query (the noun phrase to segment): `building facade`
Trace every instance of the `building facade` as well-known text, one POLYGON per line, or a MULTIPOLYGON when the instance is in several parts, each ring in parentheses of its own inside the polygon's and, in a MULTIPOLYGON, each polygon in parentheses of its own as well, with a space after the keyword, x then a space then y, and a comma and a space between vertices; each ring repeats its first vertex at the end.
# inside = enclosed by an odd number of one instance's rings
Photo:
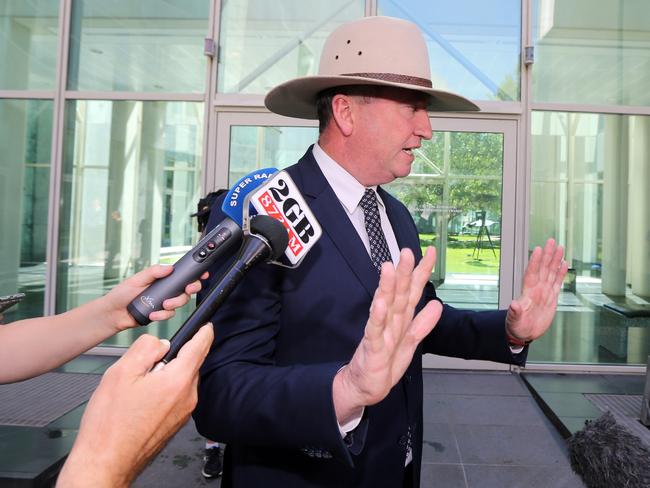
MULTIPOLYGON (((340 23, 370 15, 390 15, 416 22, 428 42, 434 87, 466 95, 482 108, 477 114, 432 113, 433 138, 423 144, 409 177, 388 186, 410 209, 425 245, 435 245, 440 259, 432 278, 444 300, 458 307, 481 309, 504 308, 518 292, 530 250, 552 236, 565 246, 570 269, 552 330, 532 347, 528 360, 537 368, 640 370, 650 352, 650 199, 650 115, 650 6, 646 0, 282 0, 115 0, 2 0, 0 8, 0 295, 24 291, 28 298, 8 314, 8 320, 61 312, 102 294, 129 275, 155 262, 173 263, 197 241, 196 223, 190 217, 200 196, 216 188, 224 188, 255 168, 292 165, 318 136, 315 122, 277 116, 264 109, 263 96, 271 87, 293 77, 315 73, 324 39, 340 23)), ((172 321, 122 333, 103 347, 127 347, 143 331, 169 337, 189 313, 187 308, 172 321)), ((436 357, 428 365, 448 364, 436 357)))

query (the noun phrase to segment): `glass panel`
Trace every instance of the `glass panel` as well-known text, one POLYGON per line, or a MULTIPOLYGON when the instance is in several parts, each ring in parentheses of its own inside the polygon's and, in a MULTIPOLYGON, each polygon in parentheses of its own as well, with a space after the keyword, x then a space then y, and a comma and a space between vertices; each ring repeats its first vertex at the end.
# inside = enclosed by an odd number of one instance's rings
MULTIPOLYGON (((156 262, 173 263, 191 248, 197 237, 195 222, 188 217, 195 209, 199 197, 204 108, 202 103, 173 102, 95 101, 68 101, 67 113, 59 242, 59 259, 57 279, 57 312, 67 310, 101 295, 128 276, 156 262)), ((189 307, 184 307, 172 321, 126 331, 107 341, 111 345, 127 345, 140 334, 149 331, 161 337, 169 337, 189 314, 189 307)))
POLYGON ((439 132, 434 132, 431 141, 422 141, 422 148, 418 150, 411 175, 385 186, 407 206, 416 223, 422 246, 435 245, 438 256, 438 262, 431 279, 436 283, 438 295, 446 302, 460 308, 483 309, 498 309, 498 295, 500 259, 502 173, 503 163, 503 133, 457 132, 439 132))
MULTIPOLYGON (((408 207, 419 231, 422 246, 434 245, 438 253, 438 263, 432 276, 439 294, 446 302, 463 308, 494 309, 498 308, 498 283, 500 264, 501 187, 503 158, 503 133, 434 132, 431 141, 423 141, 422 148, 418 150, 411 174, 390 184, 385 187, 408 207)), ((266 166, 285 167, 296 162, 319 135, 317 128, 295 127, 279 127, 233 126, 231 130, 229 182, 233 183, 244 174, 266 166)))
POLYGON ((229 173, 229 184, 233 184, 241 177, 257 169, 268 167, 273 167, 281 169, 297 162, 304 154, 307 148, 318 139, 318 129, 310 127, 249 126, 231 126, 229 173))
POLYGON ((68 79, 68 88, 73 90, 168 92, 204 92, 206 58, 203 52, 203 43, 208 31, 209 0, 167 0, 163 2, 135 2, 128 0, 108 1, 102 0, 74 0, 72 13, 68 79))
POLYGON ((50 0, 6 0, 0 3, 0 68, 0 89, 12 90, 37 89, 54 89, 56 80, 56 60, 58 45, 58 16, 59 2, 50 0))
POLYGON ((566 0, 559 2, 552 0, 533 0, 533 37, 535 45, 535 62, 532 66, 533 97, 536 102, 548 102, 590 104, 650 105, 650 92, 647 88, 647 81, 650 70, 650 19, 647 0, 566 0))
POLYGON ((5 312, 5 322, 43 315, 44 306, 50 168, 50 163, 53 101, 40 100, 6 100, 0 100, 0 145, 3 149, 0 153, 0 247, 0 296, 21 292, 26 294, 25 300, 5 312))
POLYGON ((530 246, 542 245, 548 236, 556 237, 566 248, 566 258, 570 267, 560 299, 559 311, 549 332, 530 349, 529 360, 543 362, 622 364, 645 364, 650 351, 650 258, 647 237, 650 233, 650 201, 648 195, 648 182, 650 178, 650 159, 646 142, 650 136, 650 117, 578 113, 532 112, 532 154, 533 176, 531 201, 530 246))
POLYGON ((365 0, 333 0, 326 2, 315 0, 284 0, 280 2, 272 2, 265 0, 230 0, 222 3, 220 35, 218 91, 230 93, 265 93, 277 84, 292 78, 316 73, 323 44, 328 34, 341 24, 364 16, 365 0))
POLYGON ((428 45, 434 87, 458 93, 471 99, 511 101, 520 99, 520 66, 521 0, 459 0, 452 2, 444 0, 378 0, 378 14, 403 18, 417 24, 423 32, 428 45))

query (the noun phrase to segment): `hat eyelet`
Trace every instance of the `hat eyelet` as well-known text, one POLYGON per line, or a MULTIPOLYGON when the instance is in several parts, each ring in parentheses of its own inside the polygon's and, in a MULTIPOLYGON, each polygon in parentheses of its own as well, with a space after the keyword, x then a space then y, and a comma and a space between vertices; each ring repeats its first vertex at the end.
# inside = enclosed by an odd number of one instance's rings
POLYGON ((362 51, 358 51, 358 55, 361 56, 362 55, 362 51))
POLYGON ((347 42, 347 44, 350 44, 351 42, 352 41, 348 39, 347 42))
POLYGON ((336 55, 335 58, 337 61, 339 59, 339 55, 336 55))

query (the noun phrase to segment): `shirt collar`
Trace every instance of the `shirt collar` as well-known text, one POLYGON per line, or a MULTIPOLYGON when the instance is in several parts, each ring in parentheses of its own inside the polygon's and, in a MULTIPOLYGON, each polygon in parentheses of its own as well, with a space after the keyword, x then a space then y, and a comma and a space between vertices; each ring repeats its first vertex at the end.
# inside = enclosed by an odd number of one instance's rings
MULTIPOLYGON (((349 214, 352 214, 357 208, 366 188, 321 148, 318 143, 315 143, 312 150, 313 155, 319 167, 338 198, 349 214)), ((380 197, 377 195, 378 204, 383 207, 383 203, 380 197)), ((370 187, 376 192, 377 186, 370 187)))

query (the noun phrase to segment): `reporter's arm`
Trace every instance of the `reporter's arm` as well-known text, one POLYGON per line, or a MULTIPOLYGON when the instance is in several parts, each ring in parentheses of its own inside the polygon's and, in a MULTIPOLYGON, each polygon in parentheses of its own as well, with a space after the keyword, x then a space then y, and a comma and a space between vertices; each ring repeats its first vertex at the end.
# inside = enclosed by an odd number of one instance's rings
MULTIPOLYGON (((142 271, 122 282, 104 296, 59 315, 21 320, 0 327, 0 384, 24 380, 49 371, 80 355, 118 332, 137 325, 136 321, 126 312, 126 307, 134 297, 156 279, 166 276, 173 270, 171 266, 156 265, 142 271)), ((174 316, 174 309, 184 305, 189 301, 191 295, 201 289, 198 281, 187 286, 184 294, 164 301, 165 309, 151 314, 151 320, 165 320, 174 316)))
POLYGON ((81 422, 79 433, 57 482, 57 487, 126 487, 154 455, 165 445, 167 441, 187 420, 197 401, 198 370, 212 344, 213 330, 211 324, 201 328, 189 342, 183 346, 176 358, 155 372, 149 371, 168 351, 169 344, 149 335, 141 336, 117 363, 109 368, 89 402, 81 422))

